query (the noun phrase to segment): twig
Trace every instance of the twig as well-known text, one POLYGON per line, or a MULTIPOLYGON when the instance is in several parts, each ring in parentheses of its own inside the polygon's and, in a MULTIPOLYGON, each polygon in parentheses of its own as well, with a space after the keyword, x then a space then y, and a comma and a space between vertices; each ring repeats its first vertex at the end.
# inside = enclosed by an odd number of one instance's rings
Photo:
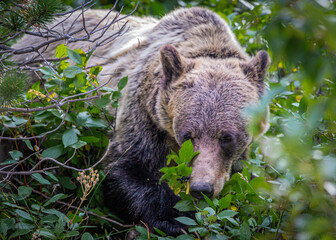
MULTIPOLYGON (((5 41, 0 41, 0 55, 2 54, 0 61, 1 62, 5 59, 14 55, 20 55, 35 52, 39 52, 40 48, 46 47, 53 43, 60 41, 65 41, 66 44, 81 41, 95 42, 101 40, 100 42, 97 42, 95 48, 106 45, 122 34, 126 29, 127 22, 115 33, 102 39, 106 32, 111 26, 133 14, 137 8, 140 1, 138 1, 134 9, 128 14, 121 17, 121 10, 119 11, 111 22, 102 27, 99 27, 107 18, 117 5, 118 1, 115 1, 114 5, 100 21, 89 31, 86 27, 86 20, 84 14, 89 8, 95 4, 93 0, 92 0, 72 10, 62 13, 54 14, 54 16, 66 16, 52 27, 42 27, 45 31, 41 32, 41 31, 36 32, 27 30, 31 26, 27 26, 23 29, 13 35, 13 33, 2 37, 5 41), (46 39, 46 41, 42 42, 36 46, 30 46, 17 49, 4 45, 6 41, 13 39, 23 33, 46 39), (55 28, 66 21, 79 9, 81 9, 80 13, 73 21, 68 29, 63 31, 63 33, 55 30, 55 28), (78 20, 81 15, 82 17, 82 23, 83 27, 71 32, 72 28, 78 20), (83 31, 86 33, 81 37, 74 37, 74 35, 83 31), (91 39, 91 34, 99 34, 95 39, 91 39)), ((37 55, 31 58, 31 59, 19 64, 20 68, 24 64, 31 64, 48 60, 47 58, 43 59, 36 59, 37 55)), ((52 61, 61 61, 65 59, 52 59, 52 61)))
MULTIPOLYGON (((55 202, 63 205, 69 208, 73 209, 77 209, 82 212, 100 218, 104 220, 112 223, 117 225, 121 227, 128 228, 134 227, 134 225, 126 225, 119 222, 115 220, 102 216, 99 215, 93 212, 85 210, 81 208, 77 208, 76 206, 73 206, 65 202, 58 200, 55 202)), ((42 194, 42 196, 48 199, 52 199, 51 198, 43 193, 42 194)), ((33 193, 41 194, 39 191, 33 189, 32 191, 35 192, 33 193)))
MULTIPOLYGON (((94 96, 95 97, 91 97, 80 99, 66 100, 68 101, 58 103, 43 107, 33 108, 22 108, 4 107, 0 108, 0 112, 4 112, 8 111, 15 112, 29 113, 41 111, 51 109, 60 107, 64 105, 72 102, 85 101, 90 100, 98 98, 94 96)), ((81 95, 89 94, 89 92, 85 92, 87 93, 82 93, 81 95)), ((95 88, 94 90, 96 90, 95 88)), ((92 92, 91 90, 90 92, 92 92)), ((73 96, 75 96, 74 94, 73 96)), ((5 139, 4 137, 3 139, 5 139)))
MULTIPOLYGON (((53 158, 51 158, 47 157, 42 159, 33 167, 28 171, 0 171, 0 174, 19 175, 31 175, 34 173, 44 173, 45 169, 41 170, 35 170, 40 164, 46 161, 51 161, 62 167, 80 172, 85 171, 92 169, 102 162, 105 159, 109 152, 110 146, 110 144, 109 144, 107 149, 104 154, 99 161, 98 161, 90 167, 85 169, 81 169, 66 165, 65 163, 62 163, 53 158)), ((70 159, 67 160, 66 163, 70 161, 74 156, 76 154, 73 154, 70 159)))
POLYGON ((67 116, 69 109, 69 104, 70 100, 69 102, 68 100, 67 105, 68 103, 66 111, 64 114, 64 118, 63 116, 61 123, 54 129, 50 131, 43 133, 42 135, 30 137, 20 137, 16 138, 6 137, 0 137, 0 139, 11 140, 29 140, 38 138, 42 138, 47 135, 56 131, 64 124, 66 116, 67 116))

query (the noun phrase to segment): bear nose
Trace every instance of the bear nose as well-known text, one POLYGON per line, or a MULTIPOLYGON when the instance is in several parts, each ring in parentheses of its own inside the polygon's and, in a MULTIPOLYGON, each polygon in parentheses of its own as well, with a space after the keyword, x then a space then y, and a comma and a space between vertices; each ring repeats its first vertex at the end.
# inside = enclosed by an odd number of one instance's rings
POLYGON ((208 197, 211 198, 214 192, 214 190, 213 186, 207 183, 203 183, 201 184, 192 184, 190 187, 190 194, 194 197, 199 199, 203 199, 204 198, 202 194, 200 193, 202 193, 208 197))

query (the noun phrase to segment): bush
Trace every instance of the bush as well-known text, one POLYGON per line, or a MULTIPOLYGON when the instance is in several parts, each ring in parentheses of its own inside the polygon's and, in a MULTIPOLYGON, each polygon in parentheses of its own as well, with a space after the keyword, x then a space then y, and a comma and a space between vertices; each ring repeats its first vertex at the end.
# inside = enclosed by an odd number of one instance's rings
MULTIPOLYGON (((84 228, 80 226, 87 216, 88 206, 95 207, 103 205, 100 190, 95 189, 95 195, 89 196, 93 189, 104 177, 103 171, 92 170, 103 160, 95 161, 101 157, 109 141, 105 130, 113 128, 114 117, 107 113, 108 108, 118 106, 118 100, 121 96, 121 91, 127 83, 127 78, 120 79, 117 91, 104 86, 99 84, 97 78, 102 68, 99 65, 86 70, 86 64, 91 54, 86 54, 80 49, 72 50, 63 45, 58 45, 55 54, 57 58, 69 57, 70 61, 66 60, 59 61, 52 68, 48 66, 40 68, 45 80, 43 84, 39 81, 32 85, 30 89, 23 95, 16 99, 16 107, 5 107, 9 112, 1 117, 4 134, 11 137, 2 137, 10 140, 14 139, 25 142, 20 145, 16 145, 14 150, 9 151, 9 158, 0 164, 3 177, 1 187, 4 191, 0 196, 1 202, 1 213, 0 217, 1 235, 2 239, 10 239, 20 236, 44 237, 54 239, 62 239, 79 235, 79 231, 84 228), (62 212, 55 204, 66 206, 71 209, 62 212), (81 207, 85 200, 90 200, 84 211, 81 207), (14 171, 19 165, 23 171, 14 171), (76 177, 80 185, 80 189, 75 182, 76 177), (12 177, 24 175, 23 178, 12 177), (64 202, 58 200, 62 199, 68 199, 64 202), (89 171, 88 176, 83 171, 89 171), (70 198, 71 193, 76 195, 70 198)), ((16 76, 12 72, 9 78, 4 78, 5 82, 16 76)), ((94 209, 95 215, 101 215, 99 209, 94 209)), ((17 78, 17 81, 25 82, 25 78, 17 78)), ((2 82, 3 89, 8 86, 2 82)))

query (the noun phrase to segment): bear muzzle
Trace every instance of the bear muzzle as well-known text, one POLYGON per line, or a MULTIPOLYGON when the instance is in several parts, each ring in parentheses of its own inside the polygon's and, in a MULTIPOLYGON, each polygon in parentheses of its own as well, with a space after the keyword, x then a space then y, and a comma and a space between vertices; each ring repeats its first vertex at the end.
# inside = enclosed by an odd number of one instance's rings
POLYGON ((227 181, 229 176, 231 165, 231 160, 226 165, 220 155, 220 148, 218 144, 207 144, 205 145, 197 146, 197 149, 201 152, 193 159, 192 166, 193 170, 190 177, 190 194, 194 197, 200 199, 204 199, 202 193, 208 197, 212 198, 218 195, 221 191, 223 187, 225 181, 227 181))
POLYGON ((207 196, 207 197, 212 198, 212 197, 214 193, 214 187, 212 184, 208 183, 204 183, 200 182, 201 183, 195 183, 190 186, 190 194, 194 197, 198 199, 202 199, 204 198, 202 194, 202 193, 207 196))

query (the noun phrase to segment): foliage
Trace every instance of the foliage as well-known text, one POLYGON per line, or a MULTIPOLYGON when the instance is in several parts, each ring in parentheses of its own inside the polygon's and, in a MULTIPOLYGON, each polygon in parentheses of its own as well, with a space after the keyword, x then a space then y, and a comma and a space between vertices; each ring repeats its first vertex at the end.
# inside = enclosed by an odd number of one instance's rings
POLYGON ((166 180, 168 184, 175 192, 176 195, 182 190, 186 190, 187 194, 189 191, 189 183, 188 178, 192 171, 192 168, 188 166, 191 161, 199 152, 194 152, 193 146, 190 139, 182 144, 181 148, 178 155, 174 151, 169 155, 167 157, 167 166, 170 167, 165 167, 160 170, 163 174, 160 180, 160 184, 164 180, 166 180), (170 166, 172 163, 173 160, 173 164, 178 164, 175 166, 170 166))
MULTIPOLYGON (((0 228, 0 237, 4 239, 12 239, 18 236, 32 238, 65 239, 79 235, 86 227, 81 225, 87 217, 83 210, 79 210, 86 199, 90 200, 86 208, 102 206, 101 190, 93 188, 98 184, 99 175, 104 176, 103 172, 90 169, 89 175, 79 172, 95 163, 109 143, 105 130, 113 128, 114 117, 106 113, 108 108, 118 107, 118 99, 122 96, 121 91, 127 83, 127 78, 120 79, 117 91, 100 85, 97 79, 102 68, 98 66, 87 68, 86 64, 92 52, 86 55, 81 49, 72 50, 63 45, 59 45, 56 49, 55 57, 60 58, 69 57, 69 60, 63 60, 52 66, 44 66, 40 70, 43 75, 44 83, 38 81, 16 101, 15 109, 0 117, 2 131, 5 136, 27 138, 22 145, 16 145, 15 150, 9 152, 8 159, 0 164, 2 170, 19 166, 30 176, 15 179, 16 183, 1 185, 4 190, 0 196, 1 201, 0 228), (82 187, 78 189, 73 180, 76 176, 82 187), (67 211, 60 210, 60 205, 71 206, 67 211), (70 203, 70 197, 74 205, 59 201, 66 198, 70 203), (38 141, 40 136, 44 136, 44 141, 38 141), (94 196, 88 197, 91 192, 95 192, 94 196), (31 109, 27 114, 24 109, 31 109), (49 161, 57 164, 45 163, 49 161), (63 167, 55 171, 59 166, 63 167), (76 195, 71 197, 71 193, 76 195)), ((11 90, 12 86, 2 85, 6 92, 11 90)), ((94 212, 101 215, 99 208, 94 212)), ((91 236, 88 231, 85 236, 91 236)), ((15 174, 8 170, 8 174, 15 174)))
MULTIPOLYGON (((186 171, 179 171, 176 169, 185 169, 186 165, 198 152, 194 153, 191 141, 189 140, 182 145, 179 155, 174 154, 167 156, 169 164, 172 158, 176 160, 177 166, 166 167, 160 170, 166 174, 160 179, 168 179, 168 183, 173 189, 177 195, 177 193, 181 196, 181 200, 173 207, 183 212, 195 211, 195 220, 188 217, 178 217, 176 220, 188 226, 189 235, 183 237, 193 239, 193 232, 202 238, 206 237, 212 239, 229 239, 233 238, 248 239, 269 236, 273 235, 273 239, 285 231, 280 229, 280 225, 282 218, 282 213, 276 210, 276 204, 270 195, 270 191, 274 184, 267 181, 265 177, 251 177, 250 173, 245 167, 241 173, 235 173, 225 185, 220 196, 211 200, 204 194, 204 200, 197 200, 188 195, 188 188, 183 188, 180 180, 187 175, 185 173, 191 173, 190 168, 186 171), (182 161, 179 159, 187 159, 187 161, 182 161)), ((157 234, 148 234, 144 227, 136 227, 141 235, 138 239, 148 239, 149 236, 151 240, 175 239, 166 235, 161 231, 156 228, 157 234)))
POLYGON ((23 30, 28 30, 33 27, 39 28, 43 26, 47 23, 53 20, 54 16, 53 14, 61 12, 64 8, 60 0, 33 0, 28 2, 23 0, 15 1, 6 0, 0 2, 0 10, 1 14, 0 23, 0 36, 2 37, 6 35, 9 37, 16 36, 14 35, 23 30))
POLYGON ((2 77, 0 77, 0 106, 2 106, 14 104, 17 99, 20 99, 21 95, 26 93, 27 89, 27 83, 28 85, 27 76, 24 74, 17 74, 16 72, 12 71, 7 73, 2 77))

